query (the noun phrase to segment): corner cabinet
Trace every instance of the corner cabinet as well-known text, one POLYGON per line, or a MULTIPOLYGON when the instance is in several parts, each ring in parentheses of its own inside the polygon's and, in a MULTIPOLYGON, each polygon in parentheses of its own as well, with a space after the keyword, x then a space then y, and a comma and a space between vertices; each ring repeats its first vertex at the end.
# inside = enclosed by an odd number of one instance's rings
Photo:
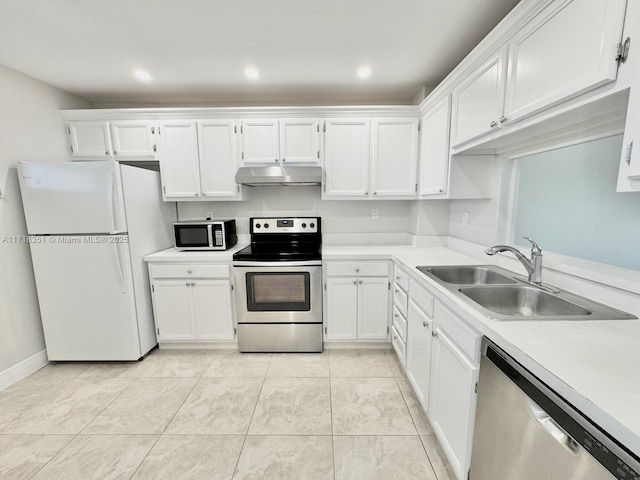
POLYGON ((158 136, 160 140, 159 156, 164 199, 169 201, 242 200, 245 190, 235 182, 235 176, 238 166, 238 128, 234 120, 215 120, 191 121, 178 120, 161 122, 158 126, 158 136))
POLYGON ((421 119, 422 124, 420 142, 419 189, 419 196, 446 195, 448 188, 448 175, 450 156, 449 144, 451 103, 451 95, 448 95, 424 114, 421 119))
POLYGON ((347 262, 331 261, 326 263, 325 288, 325 341, 360 341, 387 342, 389 337, 390 295, 389 266, 388 262, 347 262))
POLYGON ((205 344, 227 344, 235 342, 235 327, 231 277, 228 265, 195 265, 152 263, 149 268, 157 337, 161 346, 201 346, 205 344))

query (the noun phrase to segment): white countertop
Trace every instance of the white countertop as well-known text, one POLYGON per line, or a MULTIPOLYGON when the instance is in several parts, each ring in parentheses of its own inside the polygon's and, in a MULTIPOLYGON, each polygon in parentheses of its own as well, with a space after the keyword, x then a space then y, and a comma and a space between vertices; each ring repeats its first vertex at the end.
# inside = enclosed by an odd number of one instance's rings
POLYGON ((499 321, 486 318, 470 306, 458 300, 454 294, 416 269, 420 265, 490 264, 444 247, 418 248, 407 246, 326 246, 323 250, 323 260, 344 260, 352 258, 393 260, 403 265, 413 278, 426 287, 437 292, 446 305, 458 311, 473 328, 492 340, 571 403, 640 457, 640 320, 582 321, 499 321))
POLYGON ((175 248, 171 248, 144 256, 144 261, 149 262, 185 263, 196 262, 231 262, 233 254, 240 250, 248 245, 247 243, 239 243, 230 249, 225 251, 182 251, 175 248))

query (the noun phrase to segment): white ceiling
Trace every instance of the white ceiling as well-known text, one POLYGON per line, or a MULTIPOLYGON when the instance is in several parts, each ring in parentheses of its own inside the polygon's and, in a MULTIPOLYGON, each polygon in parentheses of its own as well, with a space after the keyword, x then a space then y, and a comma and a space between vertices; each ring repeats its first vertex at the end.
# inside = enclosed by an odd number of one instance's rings
POLYGON ((97 103, 170 104, 314 104, 410 103, 422 85, 436 86, 516 4, 517 0, 136 0, 0 0, 0 63, 97 103), (146 69, 152 76, 152 81, 146 85, 132 77, 135 69, 146 69), (356 71, 362 65, 370 65, 373 73, 367 81, 357 79, 356 71), (260 80, 252 81, 245 78, 244 69, 253 65, 260 71, 260 80))

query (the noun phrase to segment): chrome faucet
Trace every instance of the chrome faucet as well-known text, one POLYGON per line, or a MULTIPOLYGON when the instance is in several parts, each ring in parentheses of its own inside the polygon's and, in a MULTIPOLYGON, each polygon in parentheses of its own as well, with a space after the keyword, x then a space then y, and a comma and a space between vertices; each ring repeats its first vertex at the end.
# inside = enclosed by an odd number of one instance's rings
POLYGON ((529 237, 522 237, 532 243, 531 254, 531 259, 526 258, 520 251, 510 246, 504 245, 495 245, 485 250, 485 253, 492 256, 500 252, 508 251, 514 254, 518 260, 522 263, 528 273, 528 282, 538 285, 541 285, 542 279, 542 251, 535 241, 529 237))

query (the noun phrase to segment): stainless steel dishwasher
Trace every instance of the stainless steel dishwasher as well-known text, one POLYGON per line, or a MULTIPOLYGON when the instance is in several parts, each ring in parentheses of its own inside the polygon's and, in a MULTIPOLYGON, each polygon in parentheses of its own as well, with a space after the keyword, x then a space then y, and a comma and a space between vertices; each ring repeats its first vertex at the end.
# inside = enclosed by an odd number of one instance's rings
POLYGON ((640 459, 599 428, 492 342, 485 338, 483 342, 478 388, 477 406, 471 464, 469 480, 640 480, 640 459))

